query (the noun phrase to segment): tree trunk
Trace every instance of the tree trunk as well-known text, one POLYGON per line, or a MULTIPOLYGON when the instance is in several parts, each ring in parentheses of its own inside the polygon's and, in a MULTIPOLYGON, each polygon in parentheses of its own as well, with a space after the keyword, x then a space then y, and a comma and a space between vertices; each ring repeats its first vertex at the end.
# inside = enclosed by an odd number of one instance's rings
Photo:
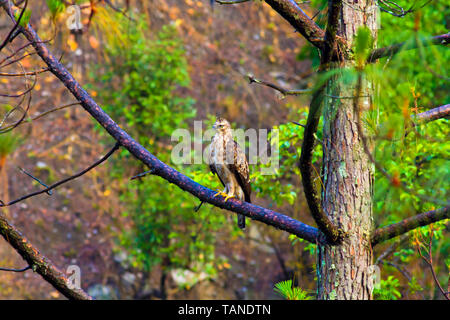
MULTIPOLYGON (((324 98, 323 161, 323 176, 322 207, 334 224, 348 234, 341 244, 333 246, 329 245, 318 246, 318 260, 317 271, 319 299, 371 299, 373 287, 372 280, 372 254, 370 237, 373 226, 372 203, 374 170, 373 166, 364 150, 363 143, 357 127, 357 115, 354 110, 355 83, 350 83, 345 75, 349 70, 344 69, 329 80, 326 94, 324 98)), ((359 26, 366 25, 371 31, 376 38, 376 21, 378 12, 373 1, 369 0, 361 1, 344 1, 339 24, 338 35, 351 44, 359 26)), ((366 96, 371 93, 373 86, 364 79, 358 101, 358 108, 362 111, 367 109, 370 104, 370 99, 366 96)), ((353 61, 345 61, 344 65, 351 68, 353 61)))

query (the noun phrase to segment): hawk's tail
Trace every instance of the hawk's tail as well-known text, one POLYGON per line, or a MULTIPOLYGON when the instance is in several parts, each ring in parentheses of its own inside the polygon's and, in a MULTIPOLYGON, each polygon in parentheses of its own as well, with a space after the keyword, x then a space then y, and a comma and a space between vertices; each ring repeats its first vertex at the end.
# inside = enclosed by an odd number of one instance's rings
POLYGON ((241 214, 238 214, 237 216, 237 220, 238 226, 240 229, 245 229, 245 216, 241 214))

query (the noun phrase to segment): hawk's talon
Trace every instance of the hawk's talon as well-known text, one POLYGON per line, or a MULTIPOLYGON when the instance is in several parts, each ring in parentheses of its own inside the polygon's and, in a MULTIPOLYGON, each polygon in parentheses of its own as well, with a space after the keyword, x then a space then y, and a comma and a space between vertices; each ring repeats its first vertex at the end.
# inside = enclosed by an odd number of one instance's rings
POLYGON ((219 191, 212 197, 215 197, 219 195, 220 195, 225 198, 225 202, 226 201, 230 198, 234 198, 236 196, 230 195, 222 191, 217 190, 219 191))
POLYGON ((218 192, 212 197, 217 197, 219 195, 223 195, 221 196, 225 197, 228 195, 224 192, 219 190, 215 190, 218 192))
POLYGON ((235 198, 235 196, 233 195, 226 195, 224 200, 225 202, 230 198, 235 198))

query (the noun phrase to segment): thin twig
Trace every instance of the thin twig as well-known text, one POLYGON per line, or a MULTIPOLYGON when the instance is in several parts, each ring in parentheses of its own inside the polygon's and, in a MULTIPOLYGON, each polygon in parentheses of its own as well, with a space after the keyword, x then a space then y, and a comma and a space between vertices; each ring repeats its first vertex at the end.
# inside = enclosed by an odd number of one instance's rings
POLYGON ((24 7, 23 7, 15 24, 6 37, 0 46, 0 52, 12 39, 13 35, 16 31, 20 25, 21 20, 26 10, 28 4, 28 0, 26 0, 25 3, 24 7))
POLYGON ((419 255, 429 267, 434 281, 438 287, 438 288, 447 300, 450 300, 450 297, 448 293, 444 291, 438 279, 434 269, 432 255, 432 243, 434 231, 434 229, 430 225, 429 232, 429 239, 427 249, 428 258, 424 256, 421 250, 421 246, 422 244, 417 241, 417 250, 419 255))
POLYGON ((23 272, 28 270, 31 269, 31 266, 26 266, 28 267, 25 267, 21 269, 6 268, 0 267, 0 271, 13 272, 23 272))
POLYGON ((222 0, 216 0, 214 1, 222 5, 233 4, 235 4, 247 2, 252 1, 250 0, 230 0, 226 1, 222 0))
MULTIPOLYGON (((26 123, 30 123, 33 121, 40 119, 45 116, 56 111, 58 111, 72 106, 79 105, 80 105, 80 102, 75 102, 73 103, 72 103, 57 107, 54 108, 44 112, 32 118, 21 121, 20 123, 16 125, 16 127, 26 123)), ((0 125, 0 133, 6 132, 8 130, 15 125, 10 125, 3 128, 2 127, 2 126, 3 121, 0 125)))
POLYGON ((310 89, 306 89, 300 90, 302 89, 292 90, 288 90, 281 87, 272 83, 262 80, 257 79, 252 75, 248 74, 247 77, 249 81, 250 84, 255 83, 267 86, 274 89, 278 91, 285 96, 290 95, 298 95, 310 93, 313 91, 310 89))
POLYGON ((116 142, 115 146, 104 156, 93 164, 87 168, 76 174, 60 181, 42 190, 34 192, 19 198, 6 203, 0 200, 0 207, 10 206, 14 204, 29 198, 40 194, 45 193, 65 183, 75 179, 83 175, 92 169, 99 165, 106 160, 120 147, 120 143, 116 142))
MULTIPOLYGON (((31 174, 29 173, 24 169, 20 167, 19 166, 19 170, 26 174, 26 175, 30 177, 36 181, 43 186, 47 188, 49 188, 49 186, 44 183, 39 179, 35 177, 31 174)), ((50 190, 48 191, 47 192, 48 195, 52 195, 52 191, 50 190)))

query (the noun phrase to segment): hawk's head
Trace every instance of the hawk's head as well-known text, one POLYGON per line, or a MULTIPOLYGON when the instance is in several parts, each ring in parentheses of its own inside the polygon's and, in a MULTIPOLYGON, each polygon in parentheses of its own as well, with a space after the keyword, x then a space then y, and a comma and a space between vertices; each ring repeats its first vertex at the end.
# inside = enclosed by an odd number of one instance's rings
POLYGON ((214 129, 221 133, 224 133, 230 130, 231 128, 230 123, 225 119, 220 117, 219 116, 213 126, 214 129))

